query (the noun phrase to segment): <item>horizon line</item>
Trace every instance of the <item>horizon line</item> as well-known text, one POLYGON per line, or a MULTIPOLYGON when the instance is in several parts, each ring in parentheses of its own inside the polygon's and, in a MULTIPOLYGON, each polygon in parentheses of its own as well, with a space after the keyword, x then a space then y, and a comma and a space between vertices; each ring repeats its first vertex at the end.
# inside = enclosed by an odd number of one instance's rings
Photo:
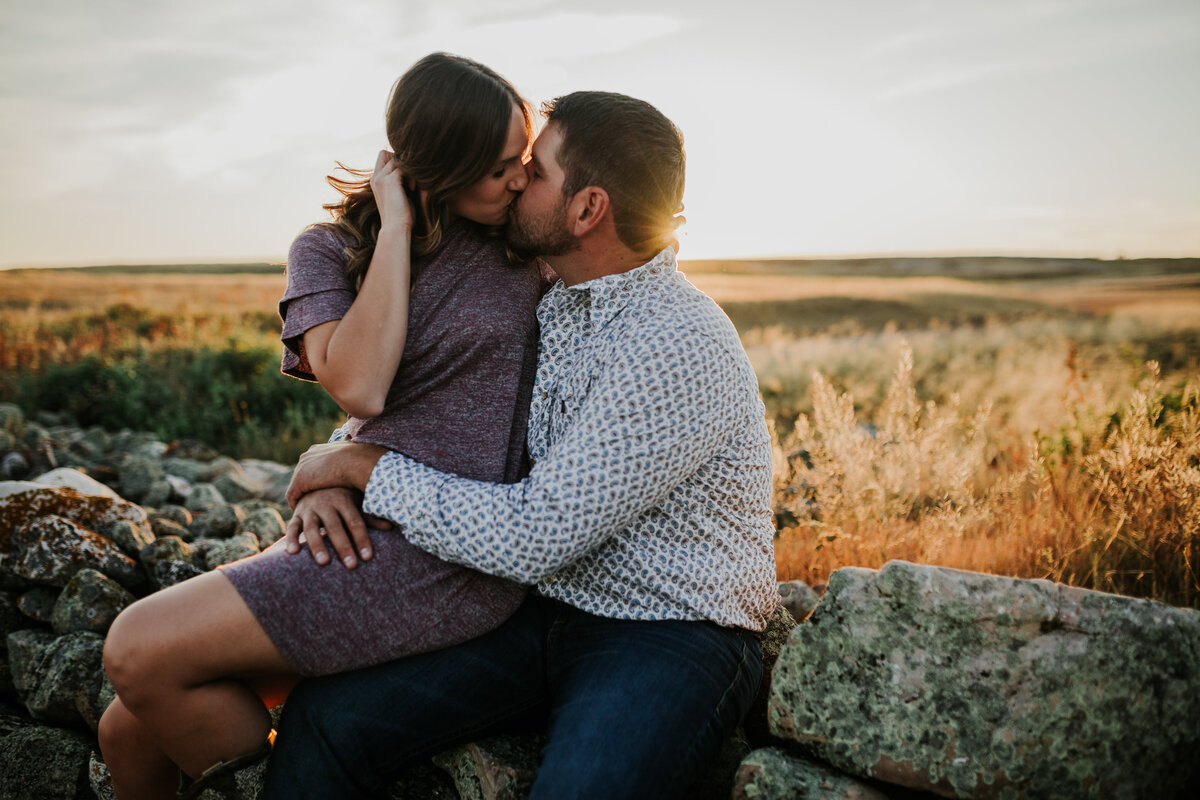
MULTIPOLYGON (((966 250, 962 251, 949 250, 945 251, 909 251, 817 254, 678 257, 680 262, 743 261, 831 261, 979 258, 999 258, 1115 261, 1200 259, 1200 253, 1193 255, 1149 255, 1120 253, 1113 255, 1081 254, 1077 251, 966 250)), ((102 262, 96 261, 33 262, 0 264, 0 271, 12 271, 38 269, 111 269, 156 267, 275 266, 286 267, 286 258, 236 258, 201 261, 193 259, 140 259, 102 262)))

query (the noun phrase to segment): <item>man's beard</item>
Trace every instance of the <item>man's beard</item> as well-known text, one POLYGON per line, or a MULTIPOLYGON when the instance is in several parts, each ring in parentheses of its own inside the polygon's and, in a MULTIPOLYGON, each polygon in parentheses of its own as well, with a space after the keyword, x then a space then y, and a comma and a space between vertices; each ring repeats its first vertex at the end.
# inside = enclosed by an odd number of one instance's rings
POLYGON ((565 223, 565 217, 567 198, 563 198, 560 204, 550 212, 538 217, 533 217, 520 213, 519 202, 513 206, 506 234, 510 246, 516 250, 539 256, 550 256, 563 255, 577 249, 577 242, 567 229, 565 223))

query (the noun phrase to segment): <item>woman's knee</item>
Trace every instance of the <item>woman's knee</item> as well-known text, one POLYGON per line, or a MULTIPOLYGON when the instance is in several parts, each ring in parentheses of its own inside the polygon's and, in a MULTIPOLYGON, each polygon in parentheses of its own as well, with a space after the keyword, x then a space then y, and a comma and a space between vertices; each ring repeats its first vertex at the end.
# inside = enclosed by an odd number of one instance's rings
POLYGON ((155 613, 153 596, 133 604, 119 614, 107 634, 104 645, 103 656, 105 670, 118 695, 128 703, 154 682, 149 679, 162 674, 164 634, 161 616, 155 613))

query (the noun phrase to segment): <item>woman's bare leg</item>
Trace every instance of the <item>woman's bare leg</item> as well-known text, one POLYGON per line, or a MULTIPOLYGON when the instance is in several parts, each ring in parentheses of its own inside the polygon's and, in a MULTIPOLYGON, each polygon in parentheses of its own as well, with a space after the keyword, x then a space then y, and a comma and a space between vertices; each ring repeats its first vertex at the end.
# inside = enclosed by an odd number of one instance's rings
POLYGON ((173 797, 179 785, 179 767, 166 756, 146 729, 124 706, 119 698, 110 705, 101 718, 98 734, 105 763, 112 777, 114 790, 120 800, 154 800, 173 797))
POLYGON ((160 774, 163 756, 194 778, 216 763, 260 749, 270 730, 268 704, 275 705, 298 679, 227 578, 219 572, 210 572, 140 600, 120 614, 109 633, 105 644, 105 666, 122 704, 102 733, 102 751, 107 759, 110 748, 116 757, 116 765, 110 764, 115 786, 129 785, 131 798, 141 797, 133 787, 141 785, 133 771, 150 777, 160 774), (132 742, 154 742, 140 764, 126 754, 132 742), (131 726, 123 715, 130 714, 142 728, 131 726), (261 692, 276 694, 264 702, 261 692))

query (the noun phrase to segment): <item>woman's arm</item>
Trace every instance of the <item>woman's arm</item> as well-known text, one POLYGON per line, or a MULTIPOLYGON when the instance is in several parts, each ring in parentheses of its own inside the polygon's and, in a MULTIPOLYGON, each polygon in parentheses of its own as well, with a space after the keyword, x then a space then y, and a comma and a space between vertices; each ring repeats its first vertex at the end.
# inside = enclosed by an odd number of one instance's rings
POLYGON ((313 374, 325 389, 348 414, 361 419, 372 418, 380 413, 400 362, 407 332, 410 279, 412 210, 404 190, 403 177, 391 153, 381 151, 370 183, 381 218, 381 226, 372 258, 361 287, 350 309, 342 319, 319 324, 305 332, 302 343, 313 374))

